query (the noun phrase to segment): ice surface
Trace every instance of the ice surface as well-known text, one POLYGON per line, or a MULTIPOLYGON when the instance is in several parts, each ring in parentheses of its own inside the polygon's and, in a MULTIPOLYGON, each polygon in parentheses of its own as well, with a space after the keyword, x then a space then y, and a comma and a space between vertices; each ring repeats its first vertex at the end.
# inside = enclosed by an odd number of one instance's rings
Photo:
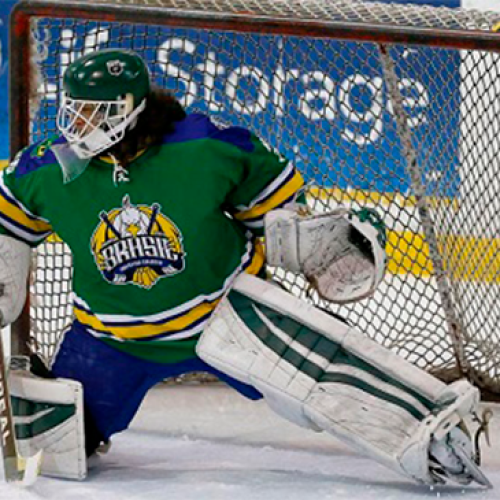
POLYGON ((484 450, 484 469, 495 486, 493 490, 471 487, 451 486, 431 488, 416 485, 393 472, 351 451, 327 434, 316 434, 289 424, 271 413, 264 403, 248 401, 223 386, 162 386, 150 392, 130 430, 115 437, 110 451, 93 464, 88 477, 83 483, 42 477, 29 490, 0 483, 0 500, 11 500, 226 500, 408 500, 438 498, 449 500, 497 500, 500 496, 500 455, 497 438, 500 434, 500 410, 495 408, 492 433, 492 447, 484 450))

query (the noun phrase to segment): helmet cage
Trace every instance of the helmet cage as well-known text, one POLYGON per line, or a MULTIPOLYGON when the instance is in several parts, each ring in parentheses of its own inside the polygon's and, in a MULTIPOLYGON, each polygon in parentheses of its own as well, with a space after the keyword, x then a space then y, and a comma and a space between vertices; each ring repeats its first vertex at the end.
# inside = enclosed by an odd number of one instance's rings
POLYGON ((62 98, 62 102, 57 115, 57 124, 58 128, 80 158, 90 158, 97 155, 122 140, 127 129, 133 126, 138 115, 145 107, 146 98, 134 109, 133 97, 131 93, 113 100, 100 100, 74 99, 65 93, 62 98))

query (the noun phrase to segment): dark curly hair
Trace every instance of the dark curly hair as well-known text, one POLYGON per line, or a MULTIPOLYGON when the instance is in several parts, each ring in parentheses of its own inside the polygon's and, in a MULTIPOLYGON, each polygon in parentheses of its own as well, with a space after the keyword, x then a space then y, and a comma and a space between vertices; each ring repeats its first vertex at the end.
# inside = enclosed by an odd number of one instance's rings
POLYGON ((186 117, 186 113, 179 101, 169 92, 163 89, 152 89, 146 99, 146 107, 139 115, 135 126, 127 131, 122 141, 111 147, 106 153, 110 153, 119 161, 122 166, 127 167, 139 151, 160 143, 164 135, 171 133, 174 129, 174 123, 180 121, 186 117))

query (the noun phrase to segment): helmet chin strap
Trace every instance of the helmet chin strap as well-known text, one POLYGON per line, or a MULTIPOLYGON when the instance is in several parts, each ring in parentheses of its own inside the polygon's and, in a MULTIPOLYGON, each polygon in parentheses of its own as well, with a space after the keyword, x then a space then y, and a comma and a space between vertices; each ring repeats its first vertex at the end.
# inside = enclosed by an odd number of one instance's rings
POLYGON ((132 128, 136 125, 138 115, 146 108, 146 99, 143 99, 139 106, 132 111, 120 124, 112 129, 114 139, 106 132, 100 128, 95 129, 82 140, 76 142, 69 142, 76 155, 81 159, 88 159, 95 156, 109 148, 123 139, 127 128, 132 128))

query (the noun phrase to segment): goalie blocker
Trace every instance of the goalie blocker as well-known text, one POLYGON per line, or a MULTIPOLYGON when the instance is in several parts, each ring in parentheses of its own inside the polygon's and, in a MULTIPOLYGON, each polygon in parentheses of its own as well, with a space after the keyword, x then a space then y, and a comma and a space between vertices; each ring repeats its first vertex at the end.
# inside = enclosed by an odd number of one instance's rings
MULTIPOLYGON (((43 474, 66 478, 83 479, 86 475, 87 468, 85 452, 83 422, 83 400, 81 383, 62 379, 50 380, 37 377, 23 369, 11 369, 8 378, 8 386, 11 398, 11 405, 16 438, 17 452, 23 458, 34 457, 41 449, 43 453, 41 470, 43 474)), ((19 315, 25 302, 30 264, 31 251, 28 245, 8 236, 0 235, 0 326, 5 326, 13 322, 19 315)))
POLYGON ((474 461, 471 440, 459 427, 463 418, 475 413, 479 402, 479 392, 466 381, 460 381, 447 385, 381 346, 346 324, 293 296, 276 286, 252 276, 242 274, 237 278, 232 289, 219 304, 197 346, 197 353, 206 362, 242 382, 252 385, 261 392, 272 409, 290 421, 310 429, 329 432, 378 462, 421 483, 429 484, 444 483, 448 477, 464 485, 474 481, 486 486, 492 486, 474 461))
POLYGON ((9 376, 9 384, 15 428, 17 448, 22 457, 32 457, 42 450, 41 474, 49 476, 70 479, 83 480, 87 474, 87 461, 85 451, 84 418, 83 413, 83 391, 80 383, 72 380, 40 378, 23 369, 11 369, 9 376))

